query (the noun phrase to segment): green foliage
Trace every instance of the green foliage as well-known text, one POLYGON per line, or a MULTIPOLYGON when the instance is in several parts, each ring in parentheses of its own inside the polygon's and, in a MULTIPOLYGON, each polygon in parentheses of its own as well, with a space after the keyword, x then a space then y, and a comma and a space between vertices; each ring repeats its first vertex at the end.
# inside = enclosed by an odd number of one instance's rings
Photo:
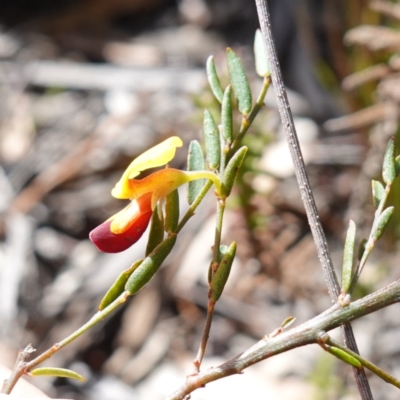
MULTIPOLYGON (((195 140, 190 142, 187 161, 188 171, 199 171, 205 169, 205 164, 204 157, 199 141, 195 140)), ((198 179, 188 183, 188 188, 187 193, 188 203, 191 205, 195 200, 200 193, 205 183, 204 179, 198 179)))
POLYGON ((238 109, 243 115, 247 115, 250 113, 252 106, 252 97, 250 87, 241 61, 232 50, 228 47, 227 52, 228 67, 230 79, 238 102, 238 109))
POLYGON ((157 206, 153 213, 152 218, 146 251, 146 256, 150 254, 163 240, 164 236, 164 225, 163 216, 160 205, 157 206))
POLYGON ((131 267, 121 273, 118 277, 114 283, 107 292, 100 303, 99 307, 99 311, 103 310, 120 296, 124 292, 126 284, 129 278, 133 271, 139 267, 143 260, 139 260, 133 263, 131 267))
POLYGON ((176 241, 176 235, 172 235, 167 238, 162 242, 151 252, 134 272, 130 276, 125 286, 125 290, 131 295, 135 294, 142 289, 144 285, 148 283, 158 270, 164 261, 171 251, 176 241))
POLYGON ((166 196, 165 212, 164 225, 164 230, 168 233, 174 232, 178 225, 179 219, 179 194, 177 189, 176 189, 166 196))

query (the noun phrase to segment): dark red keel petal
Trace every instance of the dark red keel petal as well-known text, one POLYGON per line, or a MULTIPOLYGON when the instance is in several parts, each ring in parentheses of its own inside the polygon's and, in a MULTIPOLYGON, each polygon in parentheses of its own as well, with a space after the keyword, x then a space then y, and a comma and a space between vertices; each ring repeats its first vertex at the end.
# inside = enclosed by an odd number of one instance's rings
POLYGON ((108 253, 116 253, 124 251, 139 240, 148 226, 150 219, 152 215, 152 211, 148 211, 139 217, 131 227, 124 232, 118 235, 111 232, 110 227, 112 221, 106 221, 90 232, 89 236, 91 241, 93 242, 100 251, 108 253))

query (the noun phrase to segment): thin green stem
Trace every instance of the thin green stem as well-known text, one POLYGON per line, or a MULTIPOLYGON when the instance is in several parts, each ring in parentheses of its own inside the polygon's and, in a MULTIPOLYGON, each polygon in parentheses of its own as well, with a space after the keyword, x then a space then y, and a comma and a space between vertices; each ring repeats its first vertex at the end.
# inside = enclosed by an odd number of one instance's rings
POLYGON ((352 293, 357 283, 363 269, 375 245, 376 241, 373 237, 372 233, 373 233, 378 222, 379 218, 383 211, 391 189, 391 185, 387 184, 386 186, 378 207, 377 208, 374 215, 374 219, 369 237, 365 246, 365 250, 357 267, 351 285, 349 289, 349 294, 353 294, 352 293))
POLYGON ((369 361, 362 357, 358 354, 343 346, 339 343, 332 339, 329 336, 325 343, 338 348, 347 353, 359 361, 364 367, 368 369, 375 374, 388 383, 393 385, 398 388, 400 388, 400 381, 388 373, 369 361))
MULTIPOLYGON (((220 255, 220 248, 222 231, 223 219, 226 204, 225 199, 218 198, 217 206, 216 221, 215 236, 213 248, 213 256, 210 268, 214 269, 215 266, 218 266, 220 255)), ((198 353, 194 362, 196 373, 200 370, 201 363, 206 349, 212 322, 213 315, 214 311, 215 301, 209 300, 207 311, 206 321, 202 337, 199 348, 198 353)))
POLYGON ((129 296, 129 292, 124 292, 108 306, 101 311, 97 312, 89 321, 62 341, 53 345, 52 347, 33 360, 25 364, 23 368, 23 373, 29 372, 30 370, 49 358, 58 351, 79 337, 88 330, 106 317, 118 307, 126 301, 129 296))
POLYGON ((225 199, 223 199, 219 198, 217 202, 216 224, 215 231, 215 237, 213 251, 213 258, 212 262, 214 263, 218 263, 219 261, 220 248, 222 231, 223 219, 226 203, 225 199))
POLYGON ((269 75, 264 78, 263 85, 260 92, 255 104, 250 112, 247 116, 242 116, 242 123, 239 131, 237 135, 232 144, 230 152, 231 156, 238 149, 244 136, 254 120, 261 108, 263 107, 266 94, 271 83, 271 76, 269 75))
POLYGON ((211 187, 213 183, 211 180, 208 180, 197 197, 191 205, 182 219, 175 230, 175 233, 179 233, 191 217, 194 215, 197 208, 211 187))

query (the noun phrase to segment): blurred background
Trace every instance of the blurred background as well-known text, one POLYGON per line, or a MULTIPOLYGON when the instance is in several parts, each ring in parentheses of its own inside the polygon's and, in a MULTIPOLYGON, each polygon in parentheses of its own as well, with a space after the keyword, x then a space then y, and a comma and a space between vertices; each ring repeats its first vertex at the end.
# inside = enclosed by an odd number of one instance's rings
MULTIPOLYGON (((122 207, 121 201, 111 198, 110 191, 129 162, 140 153, 173 134, 183 138, 186 148, 180 149, 172 165, 185 169, 188 143, 193 139, 201 139, 202 113, 205 106, 217 116, 218 106, 206 84, 205 59, 213 53, 223 82, 228 82, 224 48, 230 45, 243 60, 255 95, 262 85, 255 73, 252 46, 258 23, 255 5, 249 0, 2 0, 0 20, 0 322, 0 362, 12 367, 19 349, 31 342, 40 353, 82 325, 96 312, 99 302, 118 274, 144 255, 145 237, 129 250, 115 255, 101 254, 88 239, 88 233, 122 207)), ((343 241, 349 217, 358 223, 358 238, 368 235, 373 215, 370 179, 379 179, 384 148, 389 137, 398 133, 399 101, 400 6, 397 2, 356 0, 270 0, 269 4, 278 52, 309 174, 336 268, 340 274, 343 241)), ((293 174, 272 90, 245 141, 250 150, 227 212, 223 243, 238 242, 238 254, 231 277, 217 308, 203 368, 215 366, 247 349, 292 314, 300 324, 331 306, 293 174)), ((207 272, 212 246, 215 200, 211 193, 182 232, 173 253, 151 283, 110 318, 54 356, 45 365, 74 369, 88 378, 85 384, 59 379, 35 379, 35 383, 53 397, 95 400, 161 399, 181 385, 192 367, 203 329, 207 299, 207 272)), ((243 375, 222 380, 194 393, 191 399, 359 399, 349 366, 337 362, 317 346, 309 346, 272 358, 248 369, 243 375)), ((400 374, 400 312, 398 304, 354 323, 355 334, 362 354, 399 378, 400 374)), ((357 296, 363 296, 399 278, 399 211, 361 276, 357 296)), ((398 399, 398 391, 371 375, 371 385, 376 399, 398 399)), ((181 209, 187 208, 185 188, 181 190, 181 209)), ((392 191, 400 195, 398 184, 392 191)))

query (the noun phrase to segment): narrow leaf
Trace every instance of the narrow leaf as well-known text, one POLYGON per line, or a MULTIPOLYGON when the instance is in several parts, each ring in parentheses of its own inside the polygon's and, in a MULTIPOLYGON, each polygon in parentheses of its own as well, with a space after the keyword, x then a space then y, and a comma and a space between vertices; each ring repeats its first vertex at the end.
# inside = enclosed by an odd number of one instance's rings
POLYGON ((353 269, 354 249, 355 245, 356 227, 355 223, 350 219, 346 237, 343 256, 342 275, 342 292, 347 293, 350 287, 351 283, 353 269))
POLYGON ((86 380, 83 376, 73 371, 68 369, 58 368, 38 368, 31 371, 30 374, 34 376, 53 376, 57 377, 68 378, 78 380, 82 382, 85 382, 86 380))
MULTIPOLYGON (((189 148, 187 164, 188 164, 188 171, 200 171, 205 169, 204 156, 200 144, 196 139, 190 142, 189 148)), ((205 179, 199 179, 189 182, 188 185, 187 195, 188 203, 191 205, 197 197, 203 188, 205 183, 205 179)))
POLYGON ((395 139, 393 136, 389 141, 384 155, 383 166, 382 176, 385 183, 388 184, 392 184, 396 177, 395 149, 395 139))
POLYGON ((203 126, 204 138, 206 153, 206 158, 210 170, 214 170, 219 167, 221 151, 221 147, 219 133, 217 126, 215 123, 211 113, 206 109, 204 112, 204 121, 203 126))
POLYGON ((394 207, 389 207, 383 211, 379 217, 379 218, 371 233, 371 236, 375 241, 379 239, 382 235, 386 228, 388 224, 389 223, 394 211, 394 207))
POLYGON ((247 152, 247 147, 243 146, 235 153, 229 162, 226 168, 223 176, 221 182, 221 196, 228 197, 231 191, 239 169, 242 163, 247 152))
POLYGON ((179 194, 177 189, 176 189, 166 196, 165 212, 164 229, 167 233, 174 232, 178 225, 179 219, 179 194))
POLYGON ((282 329, 286 329, 292 325, 296 320, 296 318, 292 316, 287 317, 282 323, 281 326, 282 329))
POLYGON ((327 347, 328 352, 335 356, 337 358, 346 363, 359 369, 361 369, 362 365, 360 361, 353 357, 353 356, 338 348, 336 347, 331 346, 327 347))
POLYGON ((99 312, 105 308, 121 295, 124 292, 126 283, 133 272, 142 262, 142 259, 137 261, 128 269, 122 272, 118 277, 114 283, 107 292, 101 301, 99 307, 99 312))
POLYGON ((261 77, 264 77, 270 75, 270 69, 269 65, 268 58, 264 42, 260 29, 256 30, 254 45, 255 65, 257 74, 261 77))
POLYGON ((159 269, 165 259, 171 251, 176 241, 176 235, 172 235, 167 238, 161 243, 150 253, 136 270, 132 273, 127 282, 125 286, 125 290, 129 292, 131 295, 135 294, 146 285, 159 269))
POLYGON ((223 98, 223 90, 220 83, 216 70, 215 64, 213 56, 210 56, 207 61, 206 66, 208 80, 212 91, 217 100, 221 103, 223 98))
POLYGON ((379 205, 385 190, 381 182, 373 180, 372 181, 372 193, 374 206, 377 208, 379 205))
POLYGON ((240 60, 233 51, 229 48, 227 48, 227 55, 228 67, 230 78, 236 97, 238 101, 238 110, 244 115, 248 115, 252 107, 252 97, 250 87, 242 64, 240 60))
POLYGON ((153 212, 151 224, 148 241, 146 249, 146 256, 152 252, 156 246, 157 246, 163 241, 164 235, 164 226, 162 214, 159 204, 156 208, 153 212))
POLYGON ((216 302, 220 297, 222 293, 229 276, 232 264, 235 257, 236 251, 236 242, 232 242, 227 251, 223 257, 216 270, 212 276, 210 286, 210 299, 216 302))
POLYGON ((233 140, 233 129, 232 106, 232 86, 229 84, 224 93, 221 110, 221 130, 222 136, 226 143, 231 144, 233 140))

